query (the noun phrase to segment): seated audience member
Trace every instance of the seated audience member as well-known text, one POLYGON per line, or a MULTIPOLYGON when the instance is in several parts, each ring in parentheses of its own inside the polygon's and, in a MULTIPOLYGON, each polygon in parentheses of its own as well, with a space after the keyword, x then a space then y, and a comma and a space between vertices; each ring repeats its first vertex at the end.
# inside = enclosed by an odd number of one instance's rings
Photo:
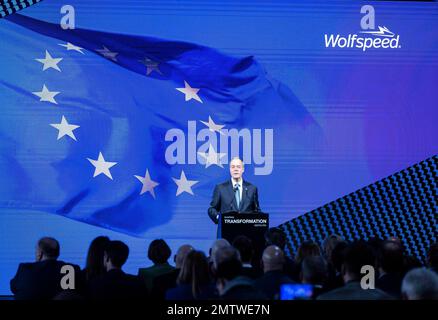
POLYGON ((252 261, 254 252, 254 248, 251 239, 247 237, 242 235, 235 238, 233 242, 233 246, 238 250, 242 261, 242 275, 254 279, 260 276, 261 272, 257 269, 252 266, 252 261))
POLYGON ((327 263, 330 265, 332 263, 331 260, 331 256, 332 252, 336 245, 342 241, 343 241, 342 237, 338 235, 334 234, 331 234, 333 235, 329 235, 324 241, 323 246, 323 254, 327 263))
POLYGON ((320 248, 317 243, 316 243, 312 241, 304 241, 298 248, 294 263, 294 268, 293 275, 292 279, 297 282, 300 282, 301 265, 304 258, 308 256, 321 256, 321 253, 320 248))
POLYGON ((263 267, 264 275, 262 276, 254 282, 255 286, 258 290, 262 292, 270 299, 277 299, 280 292, 280 288, 282 284, 291 283, 295 282, 284 273, 284 254, 282 250, 277 246, 271 245, 266 248, 263 253, 262 258, 262 263, 263 267))
POLYGON ((209 268, 211 275, 214 280, 215 277, 215 268, 214 270, 215 261, 214 261, 216 253, 219 249, 230 246, 232 245, 225 239, 218 239, 213 242, 213 243, 210 249, 209 250, 209 255, 208 259, 209 263, 209 268))
POLYGON ((301 282, 304 284, 311 284, 313 287, 313 298, 315 298, 326 291, 326 285, 328 273, 328 269, 327 264, 323 257, 319 256, 310 256, 303 259, 301 271, 301 282))
POLYGON ((156 277, 153 283, 153 287, 152 291, 151 298, 156 299, 164 299, 166 291, 177 286, 177 279, 182 267, 184 260, 188 253, 195 249, 191 245, 185 244, 180 247, 177 251, 176 255, 174 257, 175 267, 172 271, 168 272, 156 277))
POLYGON ((438 300, 438 275, 434 272, 425 268, 417 268, 408 272, 404 278, 402 282, 402 298, 406 300, 438 300))
MULTIPOLYGON (((419 261, 417 257, 411 255, 403 254, 403 262, 401 270, 401 274, 404 275, 409 271, 415 268, 419 268, 423 267, 423 265, 420 260, 419 261)), ((404 251, 403 244, 401 240, 399 238, 395 237, 391 237, 384 241, 382 239, 380 245, 378 248, 376 256, 379 256, 382 247, 384 243, 391 242, 398 244, 402 249, 402 251, 404 251)))
POLYGON ((88 286, 91 281, 95 278, 105 273, 106 272, 104 264, 104 251, 110 240, 107 236, 99 236, 94 239, 91 243, 88 250, 86 261, 86 266, 82 271, 82 275, 85 282, 85 294, 88 295, 88 286))
MULTIPOLYGON (((279 228, 275 228, 275 227, 267 230, 265 234, 265 247, 267 247, 271 245, 274 245, 278 247, 284 252, 285 252, 286 242, 286 234, 279 228)), ((292 279, 294 275, 295 269, 295 264, 293 260, 287 256, 285 254, 284 270, 285 274, 291 278, 292 279)))
POLYGON ((286 235, 283 230, 277 227, 272 227, 267 230, 264 236, 265 236, 265 246, 267 247, 273 245, 277 246, 278 247, 283 250, 285 250, 284 249, 286 245, 286 235))
POLYGON ((331 255, 331 259, 332 267, 329 271, 327 284, 326 285, 326 289, 329 290, 335 289, 343 286, 344 283, 341 272, 345 250, 348 246, 348 243, 345 241, 340 241, 333 249, 331 255))
POLYGON ((336 273, 331 257, 332 259, 332 254, 333 250, 336 246, 338 244, 343 241, 342 237, 338 235, 334 234, 327 236, 324 241, 322 246, 323 252, 323 256, 327 264, 327 281, 325 285, 326 285, 330 284, 331 280, 335 278, 336 274, 336 273))
POLYGON ((30 299, 47 300, 52 299, 58 294, 64 291, 74 294, 71 290, 76 292, 81 291, 80 274, 80 268, 76 265, 57 260, 60 254, 60 246, 56 239, 48 237, 44 237, 39 240, 36 247, 36 262, 30 263, 21 263, 14 278, 10 282, 10 288, 16 300, 30 299), (61 286, 61 279, 68 273, 61 273, 61 268, 66 265, 70 265, 74 268, 75 290, 69 289, 64 290, 61 286))
POLYGON ((391 240, 387 240, 382 243, 377 259, 379 271, 379 276, 376 281, 376 287, 396 298, 400 298, 401 290, 401 285, 403 277, 403 265, 404 261, 403 248, 400 242, 391 240))
POLYGON ((151 293, 153 285, 155 278, 159 276, 172 271, 175 268, 167 262, 171 255, 171 250, 167 244, 163 239, 156 239, 151 242, 148 251, 148 258, 153 262, 153 266, 145 268, 139 268, 138 272, 138 276, 143 280, 149 293, 151 293))
POLYGON ((255 288, 251 279, 240 275, 242 266, 239 253, 235 248, 231 246, 219 248, 215 253, 213 269, 216 275, 216 285, 220 298, 226 300, 263 300, 267 298, 255 288))
POLYGON ((136 276, 124 273, 121 268, 127 260, 129 255, 129 249, 127 245, 120 241, 109 241, 104 250, 104 265, 106 272, 101 275, 96 277, 90 281, 89 289, 91 298, 96 299, 106 299, 110 300, 119 299, 137 299, 146 297, 146 289, 142 281, 136 276))
POLYGON ((372 237, 371 237, 366 241, 367 243, 373 251, 373 254, 377 257, 379 253, 381 248, 384 241, 381 238, 374 236, 372 237))
POLYGON ((89 297, 89 285, 91 280, 101 275, 106 272, 103 262, 104 249, 110 240, 107 236, 103 236, 96 237, 91 243, 87 255, 85 268, 80 272, 81 280, 84 285, 82 292, 82 296, 76 296, 69 293, 63 292, 54 297, 55 300, 77 300, 84 299, 89 297))
POLYGON ((428 265, 431 270, 438 274, 438 243, 432 243, 428 252, 428 265))
POLYGON ((166 300, 205 300, 215 297, 215 291, 216 289, 214 284, 210 278, 208 261, 204 253, 200 251, 191 250, 187 255, 184 261, 177 280, 177 287, 168 290, 166 294, 166 300))
POLYGON ((375 257, 371 248, 371 247, 364 242, 358 241, 349 245, 345 250, 342 267, 342 274, 344 282, 344 286, 333 290, 318 296, 317 300, 379 300, 392 299, 389 295, 377 288, 373 289, 362 289, 360 282, 362 277, 361 270, 364 265, 369 265, 374 267, 375 261, 375 257))

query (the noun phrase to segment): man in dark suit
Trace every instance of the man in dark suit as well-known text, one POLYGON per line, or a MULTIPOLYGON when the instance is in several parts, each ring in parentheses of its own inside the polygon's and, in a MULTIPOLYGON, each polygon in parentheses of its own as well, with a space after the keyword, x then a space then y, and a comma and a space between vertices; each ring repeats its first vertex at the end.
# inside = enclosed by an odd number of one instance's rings
POLYGON ((403 273, 404 254, 402 244, 399 242, 391 240, 385 240, 382 244, 378 254, 379 277, 376 281, 376 287, 396 298, 401 298, 401 287, 404 274, 403 273))
MULTIPOLYGON (((265 234, 265 248, 269 246, 274 245, 278 247, 285 253, 286 243, 287 242, 286 235, 282 229, 274 227, 267 230, 265 234)), ((297 281, 299 279, 294 279, 296 267, 295 262, 291 258, 284 254, 284 265, 283 270, 286 275, 293 280, 297 281)))
POLYGON ((227 246, 219 249, 215 252, 213 268, 217 279, 216 284, 220 299, 225 300, 266 300, 267 298, 265 295, 254 287, 253 280, 247 277, 241 275, 242 266, 239 253, 233 246, 227 246))
POLYGON ((316 300, 392 300, 392 297, 384 292, 377 288, 373 289, 363 289, 360 282, 363 275, 361 272, 361 268, 367 265, 374 266, 375 258, 373 251, 367 244, 361 241, 358 241, 351 244, 345 249, 342 266, 342 273, 344 284, 344 286, 325 293, 318 296, 316 300))
POLYGON ((10 282, 10 288, 16 300, 42 300, 53 299, 57 295, 65 291, 72 293, 80 290, 80 270, 79 266, 56 260, 60 253, 60 247, 58 242, 55 238, 44 237, 38 241, 36 249, 36 262, 32 263, 21 263, 14 278, 10 282), (70 289, 64 290, 61 286, 61 281, 64 276, 69 277, 67 269, 66 273, 61 273, 61 269, 67 265, 73 266, 74 273, 71 279, 74 279, 74 290, 70 289))
POLYGON ((238 158, 233 158, 230 163, 230 169, 231 179, 221 184, 216 185, 213 193, 213 197, 208 210, 209 216, 214 223, 218 224, 220 215, 221 214, 229 212, 249 213, 256 212, 260 212, 257 187, 242 179, 242 175, 244 171, 244 164, 242 160, 238 158))
POLYGON ((129 256, 129 249, 127 245, 120 241, 110 241, 104 251, 104 266, 106 270, 106 273, 92 280, 90 284, 90 295, 92 299, 107 300, 116 300, 139 299, 147 297, 147 291, 143 282, 136 276, 124 273, 121 268, 129 256))
POLYGON ((255 286, 258 290, 262 292, 270 299, 278 299, 280 291, 281 285, 285 284, 296 283, 284 273, 284 253, 278 246, 272 245, 266 248, 263 253, 262 258, 263 267, 264 275, 255 281, 255 286))
POLYGON ((256 279, 263 274, 262 270, 260 268, 256 268, 252 265, 254 253, 255 251, 252 240, 244 235, 240 235, 235 238, 232 245, 239 251, 242 264, 242 268, 241 275, 248 277, 252 279, 256 279))

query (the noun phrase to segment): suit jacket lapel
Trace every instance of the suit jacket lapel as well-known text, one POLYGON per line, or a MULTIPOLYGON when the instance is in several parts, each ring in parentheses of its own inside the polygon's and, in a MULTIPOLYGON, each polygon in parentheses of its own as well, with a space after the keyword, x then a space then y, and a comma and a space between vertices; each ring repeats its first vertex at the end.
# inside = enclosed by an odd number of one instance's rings
POLYGON ((242 192, 241 207, 239 208, 244 209, 245 207, 245 202, 247 201, 248 197, 248 189, 247 187, 248 185, 249 184, 244 181, 243 180, 242 188, 243 188, 242 192))

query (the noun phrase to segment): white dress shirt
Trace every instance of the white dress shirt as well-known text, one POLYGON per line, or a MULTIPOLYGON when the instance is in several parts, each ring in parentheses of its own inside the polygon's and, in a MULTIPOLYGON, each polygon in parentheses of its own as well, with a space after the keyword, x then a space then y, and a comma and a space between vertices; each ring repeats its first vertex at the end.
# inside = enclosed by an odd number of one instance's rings
MULTIPOLYGON (((236 183, 232 177, 231 179, 232 186, 233 190, 235 186, 237 183, 239 186, 239 190, 240 202, 242 202, 243 188, 243 180, 241 177, 240 180, 237 182, 236 183)), ((219 214, 217 214, 216 218, 219 219, 219 214)))
POLYGON ((240 202, 242 202, 243 186, 243 180, 241 177, 240 180, 237 182, 235 182, 233 178, 231 178, 232 186, 234 190, 236 184, 240 185, 239 186, 239 192, 240 202))

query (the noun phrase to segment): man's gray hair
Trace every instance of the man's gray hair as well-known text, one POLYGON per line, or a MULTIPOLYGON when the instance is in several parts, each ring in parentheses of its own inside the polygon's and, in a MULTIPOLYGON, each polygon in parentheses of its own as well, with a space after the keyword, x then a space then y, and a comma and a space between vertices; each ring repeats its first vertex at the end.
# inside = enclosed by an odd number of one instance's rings
POLYGON ((231 166, 231 162, 234 160, 239 160, 242 164, 242 168, 246 167, 245 166, 244 162, 243 161, 243 160, 238 157, 234 157, 230 160, 230 164, 231 166))
POLYGON ((214 265, 215 263, 215 256, 217 251, 222 248, 231 246, 231 244, 225 239, 216 239, 212 245, 210 254, 210 258, 213 263, 214 265))
POLYGON ((402 284, 402 294, 406 296, 410 300, 431 300, 429 299, 438 300, 438 275, 434 272, 425 268, 417 268, 408 272, 404 278, 402 284))

